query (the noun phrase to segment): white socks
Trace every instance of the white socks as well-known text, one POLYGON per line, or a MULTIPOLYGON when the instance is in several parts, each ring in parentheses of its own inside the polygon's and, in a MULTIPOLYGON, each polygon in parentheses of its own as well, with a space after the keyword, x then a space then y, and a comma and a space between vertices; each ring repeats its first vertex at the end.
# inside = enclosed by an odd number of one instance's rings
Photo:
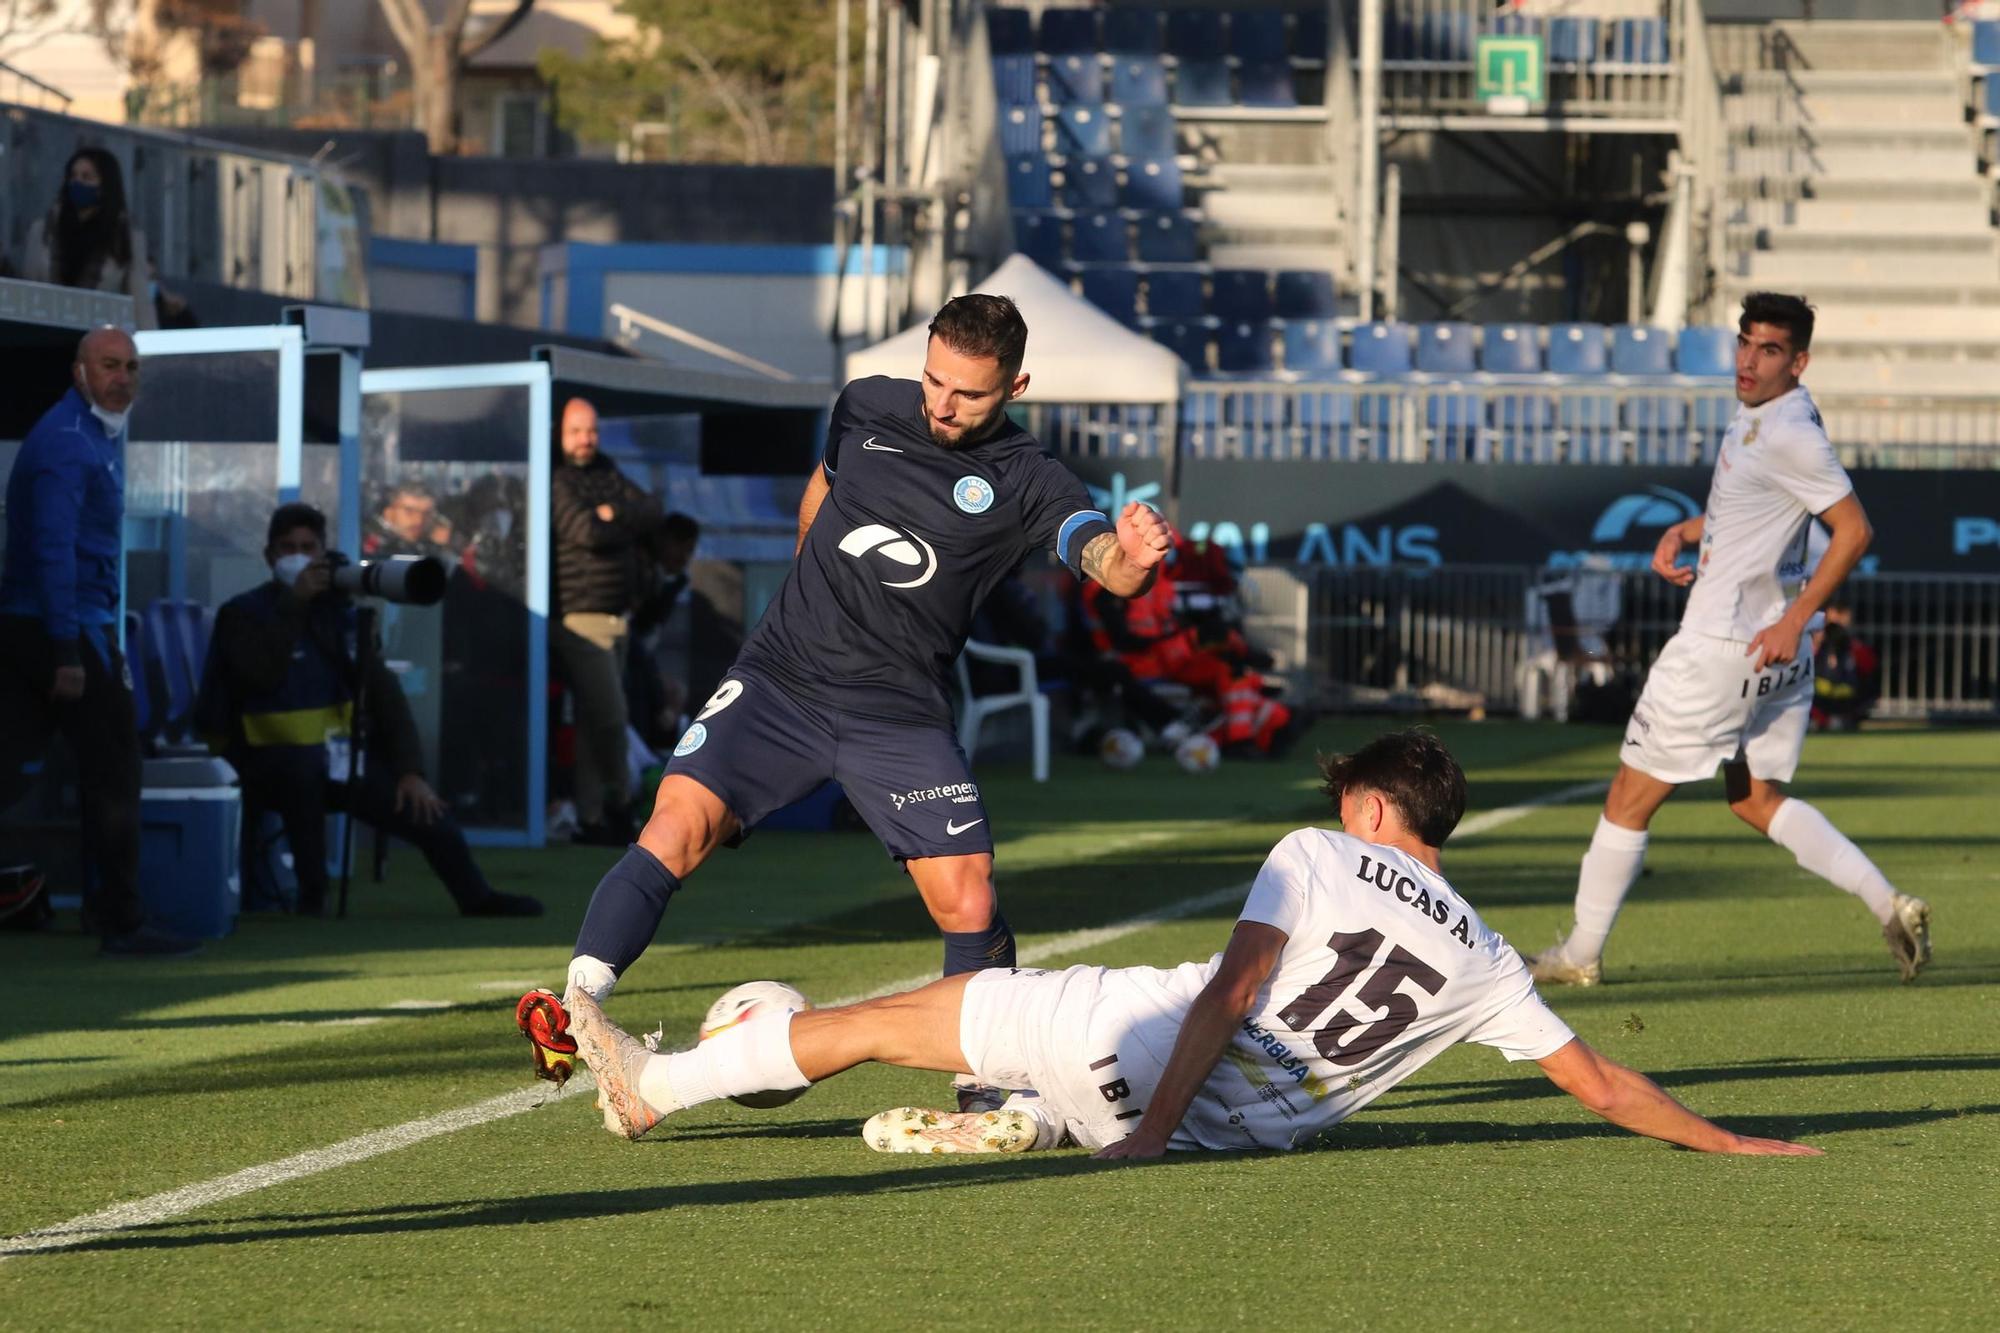
POLYGON ((1626 894, 1639 876, 1648 839, 1647 831, 1621 828, 1600 815, 1589 847, 1581 862, 1575 906, 1575 929, 1562 946, 1562 956, 1571 964, 1586 965, 1598 961, 1626 894))
POLYGON ((1882 925, 1887 925, 1893 914, 1893 887, 1873 862, 1814 807, 1793 797, 1784 800, 1769 822, 1768 837, 1794 855, 1799 866, 1861 899, 1882 925))
POLYGON ((801 1089, 810 1085, 792 1055, 789 1034, 792 1014, 759 1018, 714 1035, 690 1051, 653 1054, 639 1078, 639 1094, 661 1114, 721 1098, 759 1092, 801 1089))
POLYGON ((588 955, 577 955, 570 961, 565 991, 582 990, 601 1005, 614 989, 617 981, 617 974, 608 963, 588 955))

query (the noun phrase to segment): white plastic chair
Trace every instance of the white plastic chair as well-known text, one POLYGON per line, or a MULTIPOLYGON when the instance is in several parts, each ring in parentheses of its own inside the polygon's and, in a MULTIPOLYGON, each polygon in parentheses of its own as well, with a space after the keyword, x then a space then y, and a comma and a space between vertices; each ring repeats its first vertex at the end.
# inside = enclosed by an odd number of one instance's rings
POLYGON ((968 640, 955 667, 963 701, 958 720, 959 739, 969 761, 975 756, 984 718, 1014 707, 1028 707, 1031 719, 1034 781, 1044 782, 1048 780, 1050 715, 1049 700, 1040 692, 1034 654, 1026 649, 1006 647, 968 640), (1019 688, 1012 692, 974 696, 967 659, 1016 668, 1019 688))

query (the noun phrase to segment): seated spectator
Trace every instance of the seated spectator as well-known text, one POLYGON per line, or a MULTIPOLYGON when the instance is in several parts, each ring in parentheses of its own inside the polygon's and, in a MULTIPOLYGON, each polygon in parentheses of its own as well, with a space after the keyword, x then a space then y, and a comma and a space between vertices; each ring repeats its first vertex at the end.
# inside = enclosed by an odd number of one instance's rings
MULTIPOLYGON (((342 810, 417 847, 465 916, 536 916, 543 910, 536 898, 495 892, 472 860, 463 834, 423 776, 419 741, 411 711, 393 674, 377 661, 366 682, 365 751, 356 780, 349 782, 348 730, 353 717, 354 665, 349 646, 356 631, 355 608, 331 586, 323 515, 306 504, 281 505, 270 521, 264 554, 273 578, 224 604, 218 613, 198 704, 200 729, 243 779, 245 874, 262 873, 256 846, 258 818, 266 810, 280 815, 293 856, 300 915, 323 915, 327 894, 326 815, 342 810)), ((245 900, 256 902, 256 885, 246 885, 245 900)))
MULTIPOLYGON (((134 224, 127 205, 121 169, 116 157, 102 148, 80 148, 66 164, 63 183, 48 213, 29 227, 20 275, 30 281, 127 294, 132 298, 135 326, 142 330, 158 328, 160 322, 152 292, 152 270, 143 233, 134 224)), ((163 292, 160 304, 176 316, 185 312, 185 303, 163 292)))
POLYGON ((1837 731, 1854 730, 1869 714, 1880 693, 1879 660, 1874 648, 1853 631, 1853 610, 1843 589, 1831 598, 1824 609, 1825 626, 1814 635, 1814 700, 1811 717, 1815 729, 1837 731))
POLYGON ((1240 568, 1231 549, 1204 538, 1197 539, 1178 534, 1170 564, 1175 599, 1174 610, 1181 622, 1194 631, 1199 646, 1220 656, 1237 669, 1270 670, 1274 662, 1269 654, 1253 647, 1243 632, 1241 601, 1239 597, 1240 568))

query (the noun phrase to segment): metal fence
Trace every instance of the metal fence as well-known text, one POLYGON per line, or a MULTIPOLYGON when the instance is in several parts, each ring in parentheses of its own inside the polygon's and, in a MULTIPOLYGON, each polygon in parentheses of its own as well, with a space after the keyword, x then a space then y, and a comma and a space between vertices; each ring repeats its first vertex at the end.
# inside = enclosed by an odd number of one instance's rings
MULTIPOLYGON (((1254 639, 1272 653, 1297 693, 1321 706, 1352 708, 1480 707, 1501 713, 1519 709, 1522 664, 1549 644, 1531 625, 1532 598, 1550 571, 1520 566, 1253 568, 1244 582, 1246 622, 1254 639)), ((2000 711, 2000 576, 1879 575, 1849 581, 1857 633, 1879 653, 1882 693, 1875 716, 1891 718, 1990 718, 2000 711)), ((1642 672, 1676 629, 1685 595, 1648 572, 1600 574, 1617 580, 1619 615, 1604 637, 1613 663, 1642 672)))

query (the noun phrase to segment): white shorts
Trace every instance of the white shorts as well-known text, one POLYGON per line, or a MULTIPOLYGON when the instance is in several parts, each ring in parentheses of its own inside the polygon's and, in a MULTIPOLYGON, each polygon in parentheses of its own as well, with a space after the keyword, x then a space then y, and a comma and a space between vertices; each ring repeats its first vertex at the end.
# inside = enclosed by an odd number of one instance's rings
MULTIPOLYGON (((1134 1130, 1164 1067, 1164 1059, 1129 1038, 1136 1018, 1127 1004, 1107 1005, 1099 1002, 1107 969, 1080 965, 1060 971, 1033 969, 991 969, 978 972, 966 983, 961 1010, 961 1047, 975 1076, 990 1087, 1035 1089, 1040 1095, 1039 1115, 1063 1129, 1081 1146, 1094 1150, 1127 1137, 1134 1130)), ((1199 1146, 1177 1135, 1173 1147, 1199 1146)))
POLYGON ((1814 695, 1810 636, 1806 636, 1793 662, 1754 670, 1744 641, 1721 639, 1680 631, 1669 640, 1654 663, 1625 734, 1621 762, 1668 783, 1678 784, 1712 778, 1720 764, 1742 760, 1757 779, 1788 782, 1796 772, 1814 695))

